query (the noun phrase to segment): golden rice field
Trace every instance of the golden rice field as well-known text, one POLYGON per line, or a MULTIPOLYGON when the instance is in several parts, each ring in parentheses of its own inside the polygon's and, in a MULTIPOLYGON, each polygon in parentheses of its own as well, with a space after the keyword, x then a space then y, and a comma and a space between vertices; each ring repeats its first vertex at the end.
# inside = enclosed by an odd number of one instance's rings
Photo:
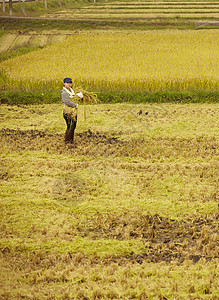
POLYGON ((183 91, 187 90, 210 91, 218 90, 219 74, 218 58, 219 54, 219 33, 216 29, 199 31, 189 30, 185 31, 175 30, 132 32, 100 32, 78 33, 66 40, 43 49, 39 51, 26 54, 22 56, 5 61, 0 64, 2 71, 0 86, 2 90, 37 90, 41 89, 52 90, 60 89, 63 77, 72 76, 75 86, 81 86, 85 89, 91 89, 95 91, 164 91, 168 90, 183 91))
POLYGON ((219 296, 218 285, 218 153, 219 104, 108 104, 86 105, 87 118, 84 122, 84 107, 80 104, 74 147, 67 147, 63 142, 65 127, 61 104, 18 106, 1 105, 0 124, 0 184, 0 299, 89 299, 138 299, 217 300, 219 296))

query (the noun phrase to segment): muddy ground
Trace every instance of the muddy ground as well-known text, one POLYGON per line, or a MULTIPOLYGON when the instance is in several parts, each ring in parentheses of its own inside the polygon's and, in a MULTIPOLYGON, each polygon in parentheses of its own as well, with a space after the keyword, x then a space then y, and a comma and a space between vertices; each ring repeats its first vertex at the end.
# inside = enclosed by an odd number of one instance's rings
MULTIPOLYGON (((155 263, 163 261, 169 263, 175 260, 180 264, 186 260, 190 260, 195 264, 201 259, 208 261, 214 259, 219 258, 218 251, 218 222, 219 214, 217 213, 213 216, 195 217, 188 220, 179 222, 164 218, 158 215, 141 215, 133 217, 124 214, 119 216, 105 216, 99 215, 98 221, 94 222, 91 227, 85 228, 82 222, 77 229, 81 236, 96 239, 102 238, 124 240, 142 239, 145 243, 145 250, 139 255, 132 253, 124 257, 111 257, 104 259, 105 263, 112 261, 124 264, 128 261, 141 264, 145 261, 155 263)), ((71 252, 68 256, 72 257, 71 252)), ((96 263, 99 261, 97 257, 96 263)))
POLYGON ((197 137, 193 138, 183 139, 161 137, 150 139, 139 138, 138 140, 134 139, 127 141, 120 139, 120 132, 109 135, 108 133, 94 132, 90 130, 82 132, 75 132, 74 145, 64 145, 64 134, 35 130, 16 130, 7 128, 0 130, 0 136, 3 140, 3 143, 7 143, 8 147, 14 150, 41 150, 59 154, 69 152, 77 154, 94 155, 97 153, 101 155, 125 156, 136 155, 144 158, 154 154, 161 154, 164 156, 170 156, 170 150, 173 155, 181 154, 179 156, 187 157, 195 155, 200 157, 213 156, 218 155, 217 141, 215 137, 205 138, 201 138, 197 137))

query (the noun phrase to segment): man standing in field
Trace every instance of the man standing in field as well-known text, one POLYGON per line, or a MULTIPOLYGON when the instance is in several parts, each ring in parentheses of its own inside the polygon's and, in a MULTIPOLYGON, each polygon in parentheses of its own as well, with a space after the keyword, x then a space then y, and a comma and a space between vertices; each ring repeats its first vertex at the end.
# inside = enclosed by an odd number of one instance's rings
POLYGON ((70 100, 74 98, 77 102, 77 99, 83 99, 83 95, 82 92, 80 92, 76 94, 75 93, 71 86, 72 86, 72 79, 68 77, 67 77, 63 80, 64 84, 63 88, 61 91, 61 97, 63 104, 63 116, 66 122, 67 126, 67 128, 65 134, 65 143, 68 144, 72 144, 74 140, 74 132, 76 127, 77 121, 77 114, 78 104, 70 100))

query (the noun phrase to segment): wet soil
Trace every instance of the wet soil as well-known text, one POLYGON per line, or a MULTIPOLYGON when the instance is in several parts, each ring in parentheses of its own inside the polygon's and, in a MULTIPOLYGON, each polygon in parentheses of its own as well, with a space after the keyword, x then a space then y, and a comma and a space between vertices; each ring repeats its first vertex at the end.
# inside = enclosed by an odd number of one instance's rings
POLYGON ((74 144, 69 146, 64 144, 64 134, 35 130, 16 130, 7 128, 0 130, 0 137, 3 143, 6 143, 9 149, 18 150, 42 150, 54 153, 60 154, 64 152, 80 153, 80 154, 93 156, 97 155, 107 156, 111 155, 116 156, 136 156, 146 158, 156 155, 166 157, 179 155, 182 157, 189 157, 193 156, 198 157, 202 157, 219 155, 217 142, 214 137, 206 138, 202 138, 196 137, 192 139, 170 137, 166 138, 165 137, 149 138, 130 139, 126 141, 120 139, 119 134, 113 134, 97 132, 93 132, 90 130, 82 132, 75 132, 74 144))
POLYGON ((125 257, 121 258, 109 258, 115 261, 132 261, 140 264, 144 261, 153 262, 158 262, 162 261, 169 262, 177 260, 179 264, 188 259, 195 263, 199 261, 202 258, 209 260, 219 258, 218 235, 218 223, 219 213, 215 213, 214 216, 196 217, 185 220, 179 222, 162 217, 158 215, 142 215, 130 217, 129 214, 118 215, 114 216, 110 215, 108 217, 100 215, 93 222, 89 220, 90 226, 86 228, 82 222, 80 224, 77 228, 81 236, 85 236, 94 239, 104 238, 105 239, 130 240, 138 239, 145 242, 145 250, 140 254, 131 253, 125 257))
MULTIPOLYGON (((190 261, 195 264, 201 260, 208 261, 219 259, 218 232, 218 225, 219 213, 215 213, 215 215, 211 216, 192 218, 178 222, 155 215, 140 216, 135 221, 136 225, 132 224, 133 220, 121 223, 121 216, 109 216, 108 221, 104 216, 102 222, 108 222, 109 226, 105 229, 103 224, 93 224, 93 227, 89 226, 89 229, 82 228, 83 224, 78 227, 78 235, 89 238, 91 241, 97 239, 104 239, 133 240, 137 239, 145 242, 145 248, 139 255, 132 252, 124 256, 118 256, 110 255, 101 259, 95 254, 91 257, 87 257, 80 252, 80 259, 77 253, 67 253, 68 258, 79 264, 86 264, 88 261, 92 264, 99 264, 100 262, 107 265, 113 262, 123 266, 128 262, 141 264, 145 262, 150 263, 156 263, 163 262, 170 263, 174 261, 179 265, 186 261, 190 261), (126 227, 132 227, 127 234, 126 227), (121 233, 117 234, 119 228, 121 229, 121 233)), ((2 254, 8 256, 12 255, 9 248, 5 247, 0 249, 2 254)), ((47 258, 46 253, 42 260, 47 258)))
MULTIPOLYGON (((5 128, 7 129, 2 129, 0 132, 0 136, 5 137, 11 138, 15 141, 19 139, 23 139, 24 141, 28 140, 30 142, 35 139, 38 138, 43 139, 47 139, 49 145, 50 139, 56 139, 57 142, 60 142, 60 140, 63 140, 64 134, 60 134, 43 131, 35 130, 17 130, 11 129, 5 128)), ((81 145, 81 141, 83 141, 83 144, 90 143, 95 144, 93 145, 102 144, 108 144, 121 143, 121 141, 116 137, 108 136, 104 134, 102 134, 98 132, 93 132, 90 130, 79 133, 75 133, 75 138, 77 139, 75 142, 75 146, 81 145)), ((27 146, 29 145, 24 145, 27 146)))

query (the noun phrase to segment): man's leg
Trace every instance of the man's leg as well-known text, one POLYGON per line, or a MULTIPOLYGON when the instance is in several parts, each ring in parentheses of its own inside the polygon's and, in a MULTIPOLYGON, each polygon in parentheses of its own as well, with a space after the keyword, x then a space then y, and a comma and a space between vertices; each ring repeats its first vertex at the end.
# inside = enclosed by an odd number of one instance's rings
POLYGON ((70 129, 66 129, 65 136, 65 142, 66 144, 70 143, 70 139, 71 139, 70 135, 71 133, 70 129))
POLYGON ((63 113, 63 116, 66 122, 67 128, 65 134, 64 140, 66 144, 70 143, 70 133, 71 135, 70 124, 71 126, 70 121, 68 115, 63 113))
POLYGON ((77 121, 77 117, 76 120, 72 120, 70 128, 70 143, 74 143, 74 132, 76 127, 77 121))

